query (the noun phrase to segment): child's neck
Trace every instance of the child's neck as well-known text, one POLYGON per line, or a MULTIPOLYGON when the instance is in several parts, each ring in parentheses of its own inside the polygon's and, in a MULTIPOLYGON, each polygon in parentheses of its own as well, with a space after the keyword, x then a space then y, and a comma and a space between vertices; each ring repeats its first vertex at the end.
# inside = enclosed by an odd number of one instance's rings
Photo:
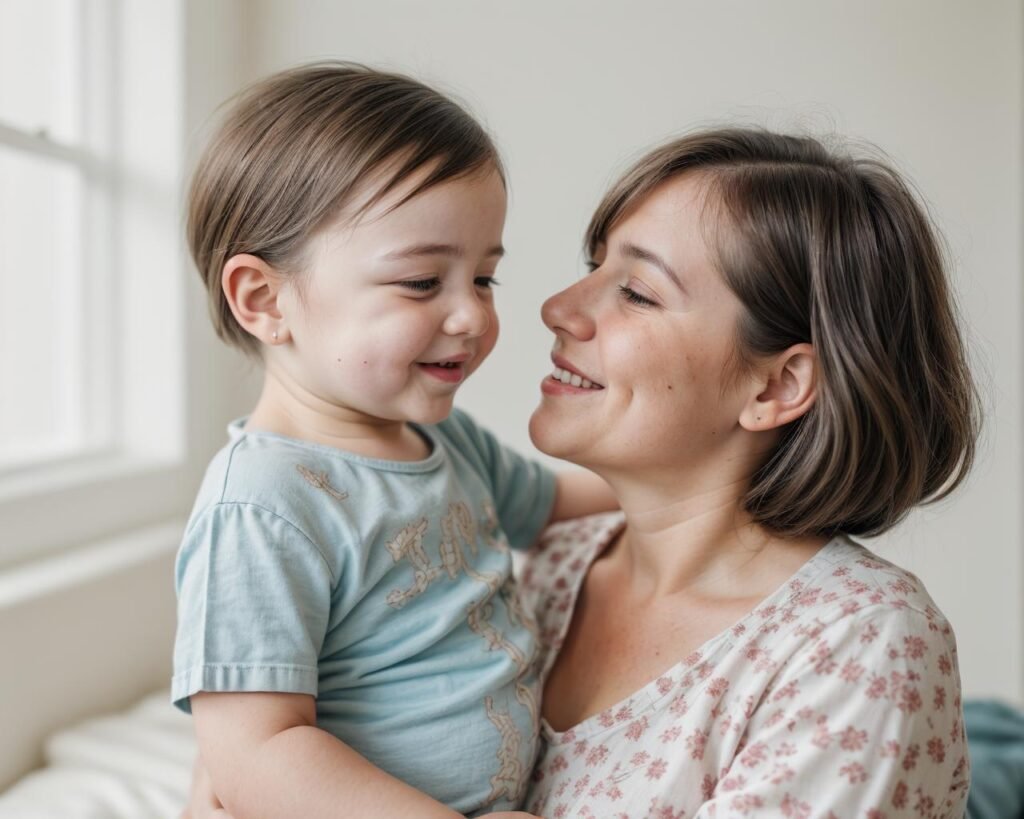
POLYGON ((357 411, 326 404, 317 400, 301 401, 268 378, 264 382, 262 393, 245 426, 246 431, 266 431, 339 449, 368 457, 390 460, 409 461, 421 460, 429 455, 430 447, 423 437, 405 422, 373 418, 357 411))

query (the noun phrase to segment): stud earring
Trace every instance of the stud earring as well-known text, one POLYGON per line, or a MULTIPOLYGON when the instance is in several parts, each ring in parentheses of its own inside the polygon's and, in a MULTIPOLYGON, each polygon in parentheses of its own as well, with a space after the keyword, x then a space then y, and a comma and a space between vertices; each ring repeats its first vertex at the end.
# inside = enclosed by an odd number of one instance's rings
POLYGON ((272 332, 272 339, 275 343, 278 339, 278 333, 276 330, 272 332))

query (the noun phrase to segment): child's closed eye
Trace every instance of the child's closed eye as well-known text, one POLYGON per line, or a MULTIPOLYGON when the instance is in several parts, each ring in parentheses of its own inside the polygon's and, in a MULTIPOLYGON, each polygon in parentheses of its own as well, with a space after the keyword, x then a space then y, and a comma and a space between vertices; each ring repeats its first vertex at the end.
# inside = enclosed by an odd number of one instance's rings
POLYGON ((440 286, 440 279, 437 277, 430 277, 432 278, 404 280, 395 283, 402 287, 419 292, 429 292, 440 286))

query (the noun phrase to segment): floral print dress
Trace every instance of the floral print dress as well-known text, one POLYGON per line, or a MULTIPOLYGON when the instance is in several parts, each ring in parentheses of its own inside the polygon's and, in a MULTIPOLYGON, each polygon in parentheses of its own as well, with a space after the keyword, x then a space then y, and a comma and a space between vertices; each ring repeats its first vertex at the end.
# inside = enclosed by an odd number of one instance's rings
MULTIPOLYGON (((826 817, 867 819, 962 818, 970 780, 953 631, 918 579, 846 538, 832 539, 787 582, 729 630, 714 637, 626 699, 561 733, 542 721, 540 754, 524 809, 548 819, 571 817, 686 819, 717 817, 826 817)), ((552 526, 530 556, 522 577, 523 600, 536 611, 542 647, 542 673, 546 676, 569 627, 575 601, 590 564, 624 527, 619 512, 552 526)))

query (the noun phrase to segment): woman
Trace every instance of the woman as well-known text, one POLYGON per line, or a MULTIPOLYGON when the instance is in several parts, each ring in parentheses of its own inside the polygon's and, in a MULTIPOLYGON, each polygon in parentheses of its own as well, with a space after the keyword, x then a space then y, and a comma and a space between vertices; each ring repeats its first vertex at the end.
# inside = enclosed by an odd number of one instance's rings
POLYGON ((594 470, 611 484, 624 512, 552 528, 539 546, 524 577, 524 592, 538 612, 545 666, 543 749, 524 809, 545 817, 906 816, 962 817, 969 777, 953 634, 917 579, 855 544, 847 535, 873 535, 892 527, 916 504, 943 497, 961 481, 973 460, 978 406, 934 232, 904 182, 883 164, 831 154, 817 141, 751 130, 723 130, 686 136, 647 155, 613 187, 595 213, 586 238, 594 272, 544 304, 543 319, 555 335, 552 371, 529 429, 538 449, 594 470))

